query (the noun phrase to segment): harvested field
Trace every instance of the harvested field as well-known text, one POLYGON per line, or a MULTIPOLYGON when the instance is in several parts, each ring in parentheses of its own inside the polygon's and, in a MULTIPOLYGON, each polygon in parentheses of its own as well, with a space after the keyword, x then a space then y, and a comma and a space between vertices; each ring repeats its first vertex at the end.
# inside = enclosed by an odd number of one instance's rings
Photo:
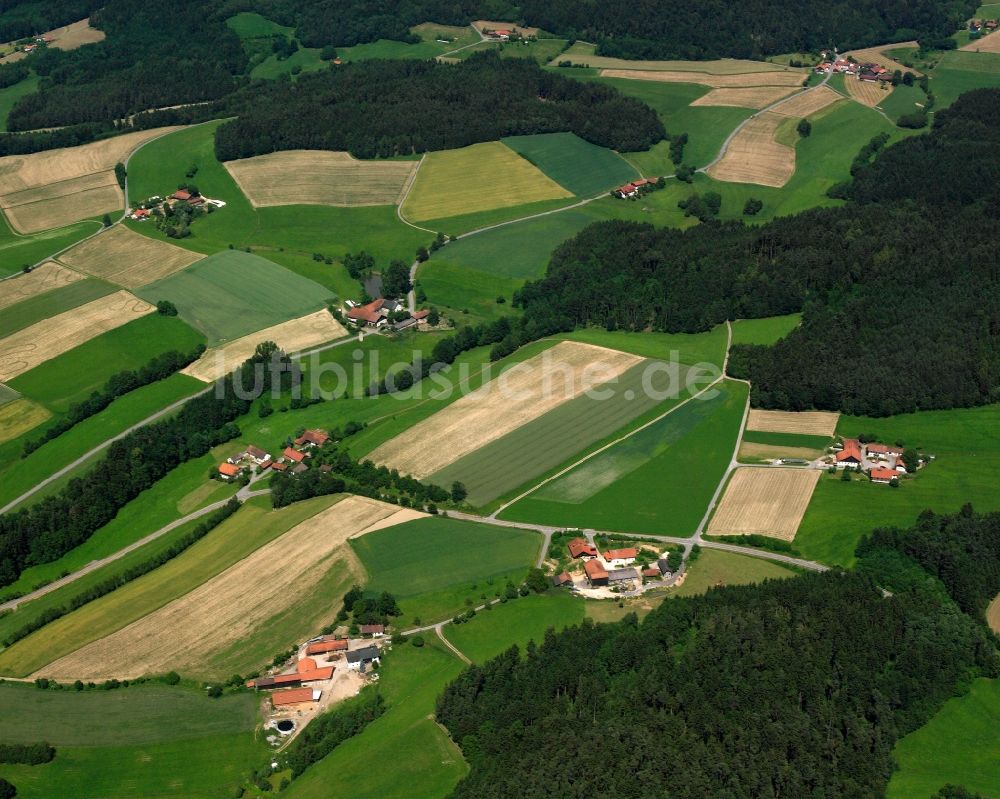
POLYGON ((738 461, 745 462, 789 458, 812 460, 822 455, 824 450, 805 447, 782 446, 743 441, 740 446, 738 454, 738 461))
POLYGON ((986 616, 989 627, 1000 636, 1000 595, 999 595, 993 599, 993 600, 988 607, 986 616))
POLYGON ((821 86, 799 94, 782 103, 773 109, 774 113, 787 117, 802 118, 810 116, 832 104, 842 99, 842 95, 825 86, 821 86))
POLYGON ((695 83, 717 88, 734 88, 764 86, 801 87, 804 77, 803 72, 760 72, 737 74, 715 74, 707 72, 685 71, 667 71, 624 69, 601 69, 601 77, 620 78, 661 82, 682 83, 695 83))
POLYGON ((11 440, 36 427, 50 417, 51 413, 42 406, 26 398, 19 398, 0 406, 0 444, 11 440))
POLYGON ((97 236, 85 241, 60 256, 61 261, 79 271, 130 288, 139 288, 176 272, 201 259, 203 255, 134 232, 123 225, 117 225, 97 236))
POLYGON ((307 150, 292 150, 223 163, 254 207, 299 204, 314 204, 338 206, 360 206, 397 204, 418 163, 414 161, 366 161, 356 159, 346 152, 307 150))
POLYGON ((346 541, 352 535, 397 512, 399 507, 352 495, 298 525, 192 591, 139 620, 52 663, 41 671, 57 679, 127 678, 174 669, 186 674, 204 669, 206 660, 252 636, 255 632, 314 591, 329 570, 337 569, 347 578, 363 579, 363 569, 346 541))
POLYGON ((357 533, 351 536, 352 539, 362 536, 375 531, 384 529, 408 522, 428 517, 428 514, 412 509, 400 509, 391 515, 379 520, 357 533))
POLYGON ((751 409, 747 421, 746 429, 753 431, 790 433, 833 437, 839 417, 839 412, 812 411, 794 412, 751 409))
POLYGON ((924 74, 918 70, 907 67, 886 55, 883 51, 890 49, 919 48, 918 41, 910 41, 897 43, 851 51, 841 54, 842 59, 851 56, 860 64, 873 63, 882 66, 891 71, 899 70, 903 72, 910 71, 919 76, 924 74))
POLYGON ((805 70, 792 70, 782 65, 773 63, 730 58, 707 61, 672 60, 630 60, 594 55, 595 46, 578 41, 565 52, 556 57, 555 61, 570 60, 574 64, 602 69, 645 70, 650 71, 690 71, 714 74, 732 74, 791 71, 805 75, 805 70))
POLYGON ((996 31, 977 40, 971 41, 967 44, 959 49, 969 51, 988 53, 1000 53, 1000 31, 996 31))
POLYGON ((274 341, 288 353, 295 353, 347 335, 347 331, 326 309, 261 330, 218 347, 207 350, 199 360, 182 370, 182 372, 205 382, 210 382, 230 372, 252 355, 257 345, 265 341, 274 341))
POLYGON ((74 50, 84 45, 102 41, 107 37, 103 31, 90 27, 89 18, 87 18, 63 27, 52 30, 43 35, 53 39, 49 46, 63 50, 74 50))
POLYGON ((869 107, 877 106, 891 94, 893 86, 870 81, 863 81, 847 76, 843 82, 851 98, 869 107))
POLYGON ((26 274, 21 274, 8 280, 0 281, 0 310, 32 297, 48 292, 77 281, 84 279, 83 275, 53 261, 49 261, 26 274))
POLYGON ((439 219, 482 211, 511 207, 543 200, 571 198, 572 194, 524 158, 500 142, 486 142, 459 149, 428 153, 423 160, 401 210, 405 217, 415 221, 439 219))
POLYGON ((422 479, 475 450, 503 436, 590 389, 619 375, 641 361, 640 357, 605 348, 573 342, 563 342, 507 370, 478 390, 459 399, 444 409, 376 449, 369 456, 374 461, 422 479))
POLYGON ((6 381, 97 336, 154 311, 154 307, 126 291, 122 290, 30 326, 0 340, 0 381, 6 381))
POLYGON ((775 141, 775 133, 788 118, 768 110, 753 118, 735 135, 722 159, 705 171, 712 177, 720 181, 757 184, 779 188, 786 184, 795 172, 795 149, 775 141))
POLYGON ((820 470, 807 469, 757 468, 749 467, 735 470, 718 508, 708 526, 707 533, 711 535, 741 535, 760 534, 788 541, 793 540, 817 482, 822 474, 820 470))
POLYGON ((20 232, 34 232, 60 226, 122 208, 125 200, 113 173, 115 163, 125 161, 136 148, 150 139, 177 128, 159 128, 127 134, 77 147, 56 149, 22 156, 0 157, 0 203, 12 225, 20 232))
POLYGON ((692 102, 690 106, 722 106, 760 109, 772 104, 785 97, 795 90, 790 87, 764 86, 743 88, 716 88, 692 102))

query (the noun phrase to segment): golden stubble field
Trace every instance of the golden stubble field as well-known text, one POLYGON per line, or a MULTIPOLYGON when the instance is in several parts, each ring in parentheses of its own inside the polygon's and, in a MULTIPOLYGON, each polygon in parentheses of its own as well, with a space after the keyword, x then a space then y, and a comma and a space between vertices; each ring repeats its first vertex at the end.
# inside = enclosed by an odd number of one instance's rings
POLYGON ((839 418, 839 412, 814 411, 797 412, 751 409, 747 420, 746 429, 753 431, 786 433, 833 437, 839 418))
POLYGON ((221 346, 208 349, 199 360, 182 370, 183 373, 206 382, 211 382, 229 373, 251 356, 259 342, 274 341, 287 353, 296 353, 345 336, 348 331, 325 309, 305 316, 290 320, 234 340, 221 346))
POLYGON ((642 360, 637 356, 601 347, 573 342, 562 342, 508 369, 476 391, 460 398, 447 407, 376 449, 369 456, 372 461, 422 479, 475 450, 507 434, 589 389, 614 378, 642 360))
POLYGON ((791 87, 779 86, 757 86, 744 88, 714 88, 706 94, 690 103, 691 107, 704 106, 722 106, 760 109, 772 104, 792 93, 795 89, 791 87))
POLYGON ((84 275, 50 260, 31 271, 0 282, 0 310, 32 297, 57 289, 83 279, 84 275))
MULTIPOLYGON (((206 660, 250 637, 270 621, 312 594, 329 570, 338 568, 346 579, 364 580, 364 570, 346 540, 399 510, 397 506, 351 495, 303 522, 193 590, 135 622, 52 663, 41 670, 47 676, 58 680, 128 678, 175 669, 182 673, 204 673, 206 660)), ((316 597, 316 601, 329 602, 332 614, 337 597, 316 597)))
POLYGON ((347 207, 398 204, 419 162, 415 161, 368 161, 355 159, 349 153, 314 150, 291 150, 223 163, 225 167, 254 206, 261 207, 295 204, 317 204, 347 207))
POLYGON ((147 141, 180 127, 165 127, 131 133, 76 147, 58 149, 21 156, 0 157, 0 205, 12 226, 20 233, 34 233, 122 209, 125 198, 115 179, 114 167, 117 162, 125 162, 133 151, 147 141))
POLYGON ((734 88, 767 86, 792 88, 801 86, 805 76, 803 72, 767 71, 737 73, 733 74, 687 71, 625 69, 601 69, 601 77, 622 78, 658 82, 681 83, 694 83, 716 88, 734 88))
POLYGON ((0 340, 0 382, 5 382, 97 336, 154 311, 154 306, 122 290, 67 311, 18 331, 0 340))
POLYGON ((59 257, 61 261, 79 271, 132 289, 147 285, 182 269, 201 259, 205 256, 137 233, 120 224, 76 246, 59 257))
POLYGON ((793 540, 819 478, 822 474, 821 470, 768 467, 743 467, 735 470, 718 507, 708 526, 707 533, 711 535, 741 535, 760 534, 788 541, 793 540))

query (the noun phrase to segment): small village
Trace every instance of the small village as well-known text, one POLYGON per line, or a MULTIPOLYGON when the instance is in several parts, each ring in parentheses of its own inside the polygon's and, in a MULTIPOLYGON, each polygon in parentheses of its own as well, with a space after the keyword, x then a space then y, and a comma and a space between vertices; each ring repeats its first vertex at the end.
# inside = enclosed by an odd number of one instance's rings
POLYGON ((595 544, 582 537, 574 537, 565 544, 572 565, 550 578, 553 586, 567 588, 589 598, 606 598, 618 595, 638 595, 647 590, 678 585, 683 581, 683 563, 679 552, 661 550, 657 545, 650 544, 606 549, 603 554, 595 544))
POLYGON ((358 304, 350 300, 345 301, 348 308, 346 316, 347 320, 360 328, 369 328, 380 329, 389 328, 398 332, 417 327, 427 326, 429 322, 430 310, 422 309, 410 314, 401 300, 378 298, 365 304, 358 304))
POLYGON ((891 83, 894 79, 894 73, 883 66, 871 62, 859 63, 850 57, 833 60, 827 60, 829 54, 824 54, 824 60, 815 66, 816 74, 834 74, 838 73, 854 77, 859 80, 869 82, 891 83))
MULTIPOLYGON (((825 459, 824 463, 837 470, 851 470, 867 473, 873 483, 888 485, 899 485, 899 479, 910 472, 904 458, 905 448, 897 445, 889 445, 877 442, 863 442, 858 439, 846 438, 833 447, 833 455, 825 459)), ((918 455, 918 469, 925 465, 925 458, 918 455)))
MULTIPOLYGON (((296 475, 307 471, 309 467, 307 460, 311 457, 313 448, 321 447, 330 440, 330 436, 324 431, 314 429, 305 431, 293 441, 291 446, 285 447, 280 455, 273 458, 271 454, 251 444, 244 450, 236 453, 219 465, 217 470, 219 478, 226 482, 238 480, 251 473, 261 474, 269 470, 276 472, 289 472, 296 475)), ((331 466, 324 464, 319 467, 322 472, 330 471, 331 466)))

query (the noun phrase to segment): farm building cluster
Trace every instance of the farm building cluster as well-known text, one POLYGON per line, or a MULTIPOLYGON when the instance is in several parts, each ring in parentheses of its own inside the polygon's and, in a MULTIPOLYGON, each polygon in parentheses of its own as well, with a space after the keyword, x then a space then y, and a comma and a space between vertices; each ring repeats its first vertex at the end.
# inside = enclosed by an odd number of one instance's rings
MULTIPOLYGON (((292 445, 284 448, 280 456, 272 458, 271 454, 251 444, 244 450, 231 456, 217 468, 221 480, 232 481, 251 471, 263 472, 270 469, 276 472, 290 471, 293 475, 305 472, 309 467, 306 461, 311 457, 313 448, 322 447, 331 437, 321 429, 306 430, 292 442, 292 445)), ((328 467, 320 466, 321 470, 329 470, 328 467)))
POLYGON ((146 221, 153 217, 162 216, 166 214, 166 208, 174 209, 178 203, 183 203, 195 210, 204 210, 206 206, 221 208, 226 206, 225 201, 204 197, 196 189, 180 188, 168 197, 152 196, 129 211, 129 217, 136 221, 146 221))
POLYGON ((973 41, 1000 29, 1000 22, 996 19, 971 19, 968 28, 971 40, 973 41))
POLYGON ((882 66, 871 62, 861 63, 845 58, 841 58, 833 61, 824 60, 815 67, 815 71, 820 74, 835 73, 840 73, 854 77, 859 80, 873 82, 892 82, 894 78, 893 72, 882 66))
POLYGON ((53 41, 51 37, 45 36, 37 36, 32 40, 23 42, 18 44, 17 49, 26 54, 30 54, 40 49, 44 48, 53 41))
POLYGON ((582 538, 575 538, 566 543, 571 560, 582 563, 583 568, 578 580, 567 570, 551 578, 556 587, 583 588, 610 588, 622 591, 632 591, 652 581, 659 583, 673 576, 680 566, 670 561, 666 555, 646 548, 628 547, 609 549, 601 553, 595 545, 582 538))
POLYGON ((430 311, 426 309, 419 310, 411 314, 406 310, 404 304, 398 300, 379 298, 363 305, 357 304, 350 300, 346 301, 348 308, 347 319, 358 327, 383 328, 391 327, 393 330, 400 331, 415 327, 426 325, 430 311))
POLYGON ((629 199, 641 196, 655 190, 663 185, 663 178, 643 178, 626 184, 613 190, 612 195, 620 199, 629 199))
MULTIPOLYGON (((839 469, 850 469, 866 472, 873 483, 890 484, 906 474, 910 471, 904 457, 905 451, 904 447, 897 445, 889 445, 877 442, 863 442, 858 439, 845 438, 839 445, 835 445, 832 465, 839 469)), ((918 456, 918 469, 924 465, 924 459, 918 456)))

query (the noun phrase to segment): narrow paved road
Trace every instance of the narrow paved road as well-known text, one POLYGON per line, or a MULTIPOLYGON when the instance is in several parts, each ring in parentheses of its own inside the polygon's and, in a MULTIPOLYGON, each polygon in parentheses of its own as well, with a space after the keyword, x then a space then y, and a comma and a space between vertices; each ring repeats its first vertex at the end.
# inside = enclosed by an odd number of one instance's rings
POLYGON ((472 662, 470 659, 456 647, 444 636, 443 629, 444 624, 443 623, 436 626, 435 629, 436 634, 446 647, 456 655, 456 656, 469 666, 472 662))

